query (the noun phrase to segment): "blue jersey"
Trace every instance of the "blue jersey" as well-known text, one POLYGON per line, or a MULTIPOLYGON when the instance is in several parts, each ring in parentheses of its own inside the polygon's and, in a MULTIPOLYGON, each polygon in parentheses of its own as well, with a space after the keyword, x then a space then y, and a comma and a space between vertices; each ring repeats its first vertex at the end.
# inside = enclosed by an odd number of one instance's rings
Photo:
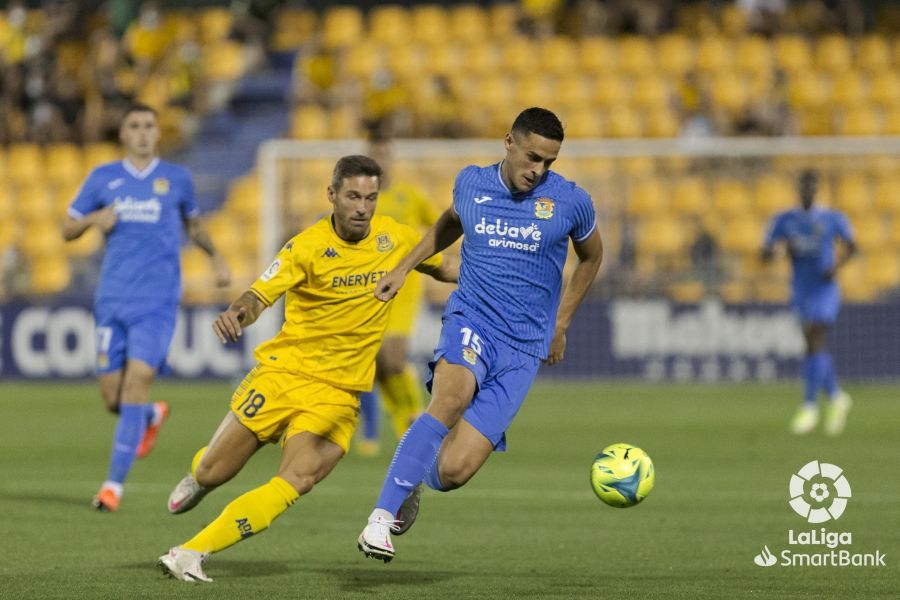
POLYGON ((818 292, 821 288, 838 285, 824 274, 833 267, 835 260, 835 240, 839 238, 847 242, 852 242, 853 234, 847 217, 839 211, 814 207, 809 210, 798 208, 778 214, 773 218, 765 240, 765 246, 770 249, 775 242, 784 241, 787 245, 793 268, 792 286, 795 297, 818 292))
POLYGON ((555 325, 563 270, 570 237, 577 242, 587 239, 596 227, 593 203, 588 193, 551 170, 530 192, 512 193, 501 179, 500 163, 486 167, 468 166, 457 176, 453 193, 453 209, 460 218, 464 232, 458 288, 450 297, 444 314, 461 313, 502 341, 523 352, 541 358, 546 357, 555 325))
POLYGON ((95 300, 109 300, 126 302, 147 301, 154 303, 177 303, 181 292, 180 269, 180 250, 185 219, 200 214, 195 201, 193 184, 188 170, 156 158, 145 170, 139 171, 126 160, 101 165, 91 172, 68 210, 69 216, 78 219, 113 203, 118 221, 106 237, 106 250, 95 300))

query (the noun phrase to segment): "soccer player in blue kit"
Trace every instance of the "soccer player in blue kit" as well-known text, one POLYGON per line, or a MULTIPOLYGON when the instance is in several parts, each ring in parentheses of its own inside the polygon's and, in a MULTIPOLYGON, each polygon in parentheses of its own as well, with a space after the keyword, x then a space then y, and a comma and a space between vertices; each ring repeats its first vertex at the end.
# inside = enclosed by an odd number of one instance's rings
POLYGON ((93 226, 105 234, 106 250, 94 303, 97 343, 97 372, 100 391, 107 410, 118 415, 107 479, 91 503, 98 510, 110 512, 118 510, 124 481, 136 456, 147 455, 169 410, 166 402, 149 403, 149 391, 158 370, 164 363, 173 332, 181 292, 180 261, 182 230, 186 225, 189 238, 211 257, 219 286, 230 284, 230 270, 217 252, 200 219, 190 174, 186 169, 159 159, 155 153, 160 136, 156 112, 149 106, 137 104, 127 108, 120 125, 120 138, 125 151, 125 159, 96 167, 88 176, 69 209, 62 231, 65 240, 75 240, 93 226))
POLYGON ((602 241, 596 226, 593 203, 588 193, 551 170, 565 135, 557 115, 536 106, 520 113, 505 138, 506 156, 502 162, 485 167, 469 166, 460 172, 455 183, 452 204, 399 266, 379 281, 375 295, 386 301, 394 296, 411 269, 464 235, 458 289, 451 295, 444 313, 442 330, 432 365, 431 400, 425 413, 414 422, 399 444, 368 523, 358 538, 358 548, 367 556, 389 562, 395 554, 390 535, 406 533, 417 515, 422 481, 435 490, 448 491, 462 486, 478 471, 493 451, 506 450, 505 433, 525 398, 542 360, 551 366, 564 358, 567 331, 574 313, 593 282, 602 261, 602 241), (578 262, 560 302, 562 275, 570 238, 573 242, 578 262))
POLYGON ((822 388, 831 399, 824 426, 826 434, 837 435, 843 431, 851 402, 851 397, 838 386, 832 358, 825 348, 827 328, 835 322, 840 304, 839 288, 836 279, 836 273, 857 250, 848 218, 840 212, 816 206, 817 176, 814 171, 804 171, 797 180, 801 206, 777 215, 773 218, 762 249, 762 259, 767 262, 773 258, 775 243, 785 242, 793 267, 791 304, 801 321, 807 350, 802 369, 804 384, 804 401, 791 422, 791 431, 799 435, 810 433, 819 422, 817 395, 822 388), (838 256, 835 250, 836 240, 843 242, 845 250, 838 256))

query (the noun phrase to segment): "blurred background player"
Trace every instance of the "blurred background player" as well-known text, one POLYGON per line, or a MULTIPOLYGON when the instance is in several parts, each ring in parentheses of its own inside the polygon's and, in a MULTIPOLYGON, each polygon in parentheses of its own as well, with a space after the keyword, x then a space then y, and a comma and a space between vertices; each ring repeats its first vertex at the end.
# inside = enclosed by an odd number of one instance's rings
POLYGON ((449 491, 465 485, 494 451, 506 450, 506 432, 521 407, 542 361, 552 366, 563 359, 567 332, 574 314, 594 280, 602 261, 603 249, 592 200, 587 192, 549 169, 559 152, 565 132, 557 116, 549 110, 533 107, 519 113, 504 140, 506 154, 502 162, 484 167, 468 166, 458 174, 453 191, 453 204, 398 266, 379 281, 375 294, 388 301, 403 284, 406 272, 463 236, 460 285, 447 302, 440 339, 434 353, 432 399, 425 413, 414 422, 398 446, 368 524, 358 537, 358 549, 368 556, 389 562, 395 554, 389 533, 405 534, 417 516, 421 481, 437 491, 449 491), (578 262, 562 294, 562 272, 571 238, 578 262))
MULTIPOLYGON (((329 474, 348 449, 358 417, 358 392, 371 388, 375 370, 374 362, 391 308, 373 295, 377 278, 394 267, 419 240, 420 234, 388 217, 375 216, 381 173, 379 165, 366 156, 348 156, 337 161, 327 193, 334 213, 293 238, 283 247, 268 270, 213 323, 216 334, 222 342, 237 341, 243 329, 254 323, 262 312, 286 293, 286 320, 278 335, 256 348, 255 357, 259 362, 233 393, 231 408, 209 444, 195 455, 191 472, 175 488, 169 498, 169 511, 178 514, 191 509, 212 489, 230 480, 262 445, 282 441, 282 457, 278 473, 267 483, 229 502, 219 517, 186 543, 173 548, 158 561, 165 574, 186 581, 210 581, 201 568, 206 557, 268 528, 272 521, 329 474)), ((457 281, 457 263, 438 256, 419 267, 440 281, 457 281)))
POLYGON ((791 422, 791 431, 796 434, 806 434, 816 427, 819 420, 817 397, 820 390, 824 390, 830 401, 827 417, 824 425, 826 433, 836 436, 843 431, 852 399, 838 385, 832 358, 826 348, 827 329, 835 322, 840 305, 839 289, 836 277, 838 271, 857 250, 848 217, 838 211, 820 207, 815 204, 819 176, 813 171, 808 170, 801 173, 798 182, 800 206, 777 215, 772 219, 762 250, 762 259, 767 262, 773 258, 775 243, 784 242, 793 267, 791 304, 801 321, 806 344, 806 355, 803 362, 804 400, 791 422), (844 251, 839 254, 835 248, 835 241, 843 241, 844 251))
POLYGON ((163 366, 174 329, 180 293, 180 253, 184 226, 191 240, 211 257, 219 286, 229 285, 230 271, 217 252, 200 219, 190 173, 182 167, 160 160, 156 154, 160 133, 155 110, 147 105, 135 104, 124 113, 119 135, 126 154, 123 160, 101 165, 91 172, 72 203, 63 226, 63 237, 68 241, 77 239, 94 226, 106 236, 106 251, 94 304, 97 351, 96 368, 101 395, 108 411, 118 415, 108 474, 92 503, 98 511, 117 511, 126 477, 135 457, 148 454, 170 409, 165 402, 149 403, 149 391, 158 370, 163 366))
MULTIPOLYGON (((393 301, 384 340, 376 358, 376 381, 398 441, 424 408, 423 387, 415 368, 408 360, 410 336, 424 296, 424 277, 413 271, 393 301)), ((417 186, 393 179, 393 151, 388 120, 369 123, 369 154, 382 168, 382 190, 379 195, 378 208, 379 214, 388 216, 419 231, 423 231, 435 223, 438 215, 425 193, 417 186)), ((360 397, 362 427, 357 447, 362 456, 373 456, 378 453, 380 412, 379 397, 374 388, 371 392, 363 392, 360 397)))

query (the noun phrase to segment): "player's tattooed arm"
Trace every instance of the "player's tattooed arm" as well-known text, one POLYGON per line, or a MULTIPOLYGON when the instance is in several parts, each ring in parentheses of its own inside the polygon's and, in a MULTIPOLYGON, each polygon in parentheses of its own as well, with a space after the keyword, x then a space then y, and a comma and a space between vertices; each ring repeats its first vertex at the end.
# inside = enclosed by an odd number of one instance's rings
POLYGON ((219 314, 213 325, 214 332, 223 344, 229 341, 236 342, 241 335, 243 330, 255 322, 266 306, 255 294, 248 290, 232 303, 226 310, 219 314))
POLYGON ((78 239, 86 231, 92 226, 96 226, 104 235, 110 232, 117 222, 117 216, 115 212, 115 206, 111 204, 102 209, 89 213, 79 220, 67 215, 63 225, 63 238, 67 241, 78 239))
POLYGON ((220 287, 225 287, 229 285, 231 281, 231 274, 226 262, 222 256, 218 253, 202 221, 199 217, 193 217, 186 220, 186 226, 188 235, 192 242, 200 248, 211 258, 215 272, 217 285, 220 287))
POLYGON ((556 325, 548 356, 544 361, 549 365, 556 364, 563 359, 566 346, 566 332, 570 325, 575 312, 590 288, 597 274, 603 259, 603 245, 599 230, 595 229, 593 233, 585 240, 574 244, 574 248, 578 261, 571 278, 563 294, 557 314, 556 325))
POLYGON ((462 236, 463 230, 461 222, 452 207, 443 212, 437 221, 424 235, 420 241, 409 254, 405 256, 393 270, 379 280, 376 286, 375 295, 379 300, 387 301, 394 297, 405 281, 406 275, 426 259, 444 250, 462 236))

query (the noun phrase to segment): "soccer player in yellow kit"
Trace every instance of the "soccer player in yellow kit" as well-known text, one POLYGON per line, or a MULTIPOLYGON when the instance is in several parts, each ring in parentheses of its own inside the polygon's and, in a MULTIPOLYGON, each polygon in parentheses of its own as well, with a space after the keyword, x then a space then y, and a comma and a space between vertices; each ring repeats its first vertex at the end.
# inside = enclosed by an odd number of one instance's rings
MULTIPOLYGON (((376 358, 376 380, 384 399, 384 405, 390 415, 392 427, 399 440, 408 427, 424 409, 423 387, 414 368, 408 361, 409 341, 417 314, 424 296, 424 279, 414 272, 394 299, 383 342, 376 358)), ((438 213, 422 190, 413 184, 396 181, 392 178, 393 155, 390 138, 385 134, 383 127, 372 126, 368 153, 383 169, 382 184, 384 189, 379 194, 379 213, 420 231, 426 230, 436 222, 438 213)), ((377 421, 379 408, 375 391, 364 393, 361 397, 362 438, 357 443, 359 453, 370 456, 378 453, 377 421)))
MULTIPOLYGON (((387 217, 374 215, 382 171, 376 161, 364 156, 348 156, 337 161, 328 194, 334 212, 289 241, 253 286, 219 315, 213 327, 221 342, 236 341, 244 329, 256 321, 261 312, 285 293, 285 322, 279 334, 256 349, 257 366, 245 377, 232 396, 230 410, 207 446, 195 455, 191 473, 178 484, 169 499, 169 512, 182 513, 195 506, 209 491, 231 479, 263 444, 281 441, 282 457, 277 475, 264 485, 246 493, 229 503, 219 517, 192 538, 161 556, 158 563, 164 573, 181 580, 210 582, 201 567, 207 556, 266 529, 274 519, 328 475, 347 450, 358 418, 358 393, 371 388, 375 370, 375 357, 382 340, 391 307, 374 297, 375 283, 419 242, 418 232, 387 217)), ((437 255, 422 265, 420 270, 441 281, 456 282, 459 263, 437 255)))

